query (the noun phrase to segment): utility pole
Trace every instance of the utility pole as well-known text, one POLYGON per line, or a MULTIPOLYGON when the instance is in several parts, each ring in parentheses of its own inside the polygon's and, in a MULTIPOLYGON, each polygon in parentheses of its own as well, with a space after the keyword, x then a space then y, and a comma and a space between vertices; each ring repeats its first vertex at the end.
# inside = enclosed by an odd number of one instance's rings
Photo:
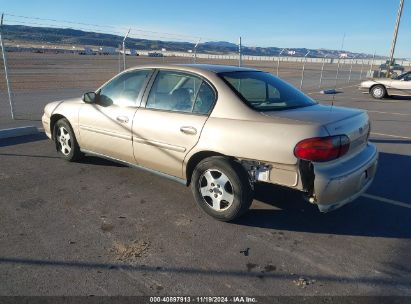
POLYGON ((401 17, 403 8, 404 0, 400 0, 400 3, 399 8, 397 13, 397 17, 395 27, 394 34, 392 42, 390 54, 390 58, 387 67, 387 78, 391 77, 390 76, 390 68, 394 63, 394 55, 397 38, 399 28, 400 24, 401 17))
POLYGON ((242 44, 241 35, 239 38, 239 45, 238 43, 239 49, 238 48, 239 57, 239 67, 243 66, 242 65, 242 44))

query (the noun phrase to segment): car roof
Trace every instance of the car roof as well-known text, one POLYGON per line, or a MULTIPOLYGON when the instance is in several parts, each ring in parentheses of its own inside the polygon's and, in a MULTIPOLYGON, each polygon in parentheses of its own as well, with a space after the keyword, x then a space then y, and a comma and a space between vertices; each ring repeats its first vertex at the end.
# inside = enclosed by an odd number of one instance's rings
POLYGON ((255 71, 260 71, 255 69, 249 68, 239 67, 226 65, 208 64, 153 64, 151 65, 146 65, 138 66, 128 69, 129 70, 139 69, 143 68, 164 69, 173 69, 190 72, 195 72, 206 71, 214 73, 234 72, 255 71))

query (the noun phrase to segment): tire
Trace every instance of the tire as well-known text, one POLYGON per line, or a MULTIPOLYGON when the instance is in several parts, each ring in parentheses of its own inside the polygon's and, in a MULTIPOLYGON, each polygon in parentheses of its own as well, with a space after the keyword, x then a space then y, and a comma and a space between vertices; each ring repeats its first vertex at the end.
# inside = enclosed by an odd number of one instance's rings
POLYGON ((53 136, 57 151, 60 157, 68 161, 72 162, 80 159, 85 155, 81 152, 73 131, 70 124, 67 119, 63 118, 56 122, 53 132, 53 136))
POLYGON ((371 88, 370 92, 373 98, 378 99, 383 99, 387 94, 385 87, 382 85, 376 85, 371 88))
POLYGON ((220 221, 231 221, 243 215, 249 208, 252 202, 254 193, 248 178, 247 174, 240 164, 234 162, 222 157, 211 157, 205 159, 198 164, 194 170, 191 181, 191 186, 194 197, 198 205, 208 214, 220 221))

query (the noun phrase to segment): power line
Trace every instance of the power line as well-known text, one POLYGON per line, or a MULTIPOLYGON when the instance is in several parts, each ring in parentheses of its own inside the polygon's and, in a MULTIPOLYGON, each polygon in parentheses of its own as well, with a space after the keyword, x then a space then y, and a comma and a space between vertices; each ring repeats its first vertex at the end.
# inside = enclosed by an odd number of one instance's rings
MULTIPOLYGON (((76 25, 85 26, 89 26, 97 28, 104 28, 123 29, 127 30, 131 27, 107 25, 103 25, 87 23, 69 21, 65 20, 61 20, 46 18, 32 17, 5 13, 4 16, 11 16, 17 18, 32 20, 49 21, 57 23, 66 23, 76 25)), ((161 35, 163 36, 159 38, 165 38, 169 39, 173 37, 179 37, 181 38, 177 40, 182 40, 183 37, 192 39, 196 41, 202 37, 196 36, 181 34, 165 32, 145 30, 133 27, 131 28, 132 32, 138 32, 150 34, 161 35)), ((29 22, 31 23, 18 20, 12 20, 14 22, 18 22, 28 24, 38 24, 40 23, 29 22)), ((61 25, 57 25, 51 24, 53 25, 47 24, 54 27, 63 26, 61 25)), ((115 32, 121 35, 123 33, 115 32)), ((148 34, 144 36, 149 36, 148 34)), ((209 40, 214 40, 213 38, 209 40)), ((174 38, 172 39, 178 39, 174 38)), ((210 38, 205 38, 208 39, 210 38)))

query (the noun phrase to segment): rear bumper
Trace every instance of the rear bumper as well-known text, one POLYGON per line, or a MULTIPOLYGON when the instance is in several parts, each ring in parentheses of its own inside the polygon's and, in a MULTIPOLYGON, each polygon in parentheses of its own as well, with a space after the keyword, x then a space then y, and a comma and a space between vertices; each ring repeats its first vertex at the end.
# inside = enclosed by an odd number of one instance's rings
POLYGON ((374 178, 376 171, 378 159, 378 152, 374 144, 368 143, 366 147, 360 152, 354 156, 346 160, 333 164, 314 164, 314 171, 315 176, 314 185, 314 200, 321 212, 326 212, 334 210, 354 200, 368 189, 374 178))

